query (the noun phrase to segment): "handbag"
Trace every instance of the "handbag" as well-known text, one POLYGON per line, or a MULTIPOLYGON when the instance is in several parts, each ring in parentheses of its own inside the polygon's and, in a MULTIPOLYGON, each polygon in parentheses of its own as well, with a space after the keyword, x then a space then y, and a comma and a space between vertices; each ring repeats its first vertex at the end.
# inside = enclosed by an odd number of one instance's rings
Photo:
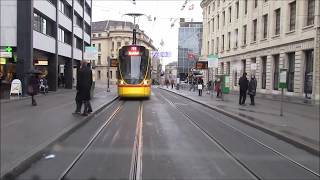
POLYGON ((202 90, 202 84, 198 84, 198 89, 201 90, 202 90))

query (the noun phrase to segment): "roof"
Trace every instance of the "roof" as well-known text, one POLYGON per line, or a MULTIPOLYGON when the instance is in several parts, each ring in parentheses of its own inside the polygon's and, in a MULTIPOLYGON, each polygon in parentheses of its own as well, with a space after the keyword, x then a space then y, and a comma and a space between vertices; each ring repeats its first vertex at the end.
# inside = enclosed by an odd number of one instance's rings
MULTIPOLYGON (((104 21, 92 22, 92 30, 93 32, 97 32, 106 31, 110 29, 110 27, 113 27, 120 26, 133 28, 133 23, 131 22, 121 21, 108 20, 104 21)), ((138 26, 137 24, 137 28, 139 28, 138 26)))

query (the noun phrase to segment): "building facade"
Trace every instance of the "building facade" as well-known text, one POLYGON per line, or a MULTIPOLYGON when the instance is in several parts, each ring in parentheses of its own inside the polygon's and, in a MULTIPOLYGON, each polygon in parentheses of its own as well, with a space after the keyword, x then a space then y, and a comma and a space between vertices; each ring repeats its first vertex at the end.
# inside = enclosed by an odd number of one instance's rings
POLYGON ((92 14, 91 10, 92 4, 91 0, 30 0, 26 1, 14 0, 1 0, 1 36, 0 44, 2 52, 8 50, 12 51, 12 56, 1 57, 1 72, 4 76, 3 84, 9 84, 15 78, 19 78, 22 82, 25 89, 28 78, 25 74, 33 67, 43 72, 46 76, 48 80, 49 90, 57 91, 58 85, 58 76, 63 74, 64 80, 63 87, 72 88, 73 84, 73 80, 76 70, 79 66, 80 62, 83 58, 84 47, 90 45, 91 41, 91 20, 92 14))
MULTIPOLYGON (((98 51, 98 59, 95 64, 96 74, 96 83, 107 83, 108 77, 110 73, 109 80, 111 84, 117 84, 117 67, 110 67, 108 72, 108 59, 112 58, 116 59, 118 56, 118 50, 123 46, 132 44, 132 37, 133 23, 129 22, 108 20, 106 21, 92 22, 92 46, 97 47, 98 51)), ((144 46, 151 51, 155 50, 152 39, 147 36, 143 31, 137 28, 137 44, 144 46)))
POLYGON ((204 27, 202 56, 214 55, 218 55, 218 66, 215 70, 215 74, 226 74, 230 75, 230 85, 232 89, 238 90, 238 80, 243 72, 247 72, 249 76, 254 74, 257 79, 258 83, 257 91, 262 93, 275 94, 280 94, 280 88, 278 87, 279 79, 279 72, 281 68, 287 68, 287 82, 288 86, 284 93, 289 96, 295 96, 310 97, 317 100, 319 99, 319 80, 320 72, 319 50, 320 18, 319 14, 320 10, 320 1, 314 0, 284 0, 280 1, 272 0, 203 0, 201 6, 203 9, 203 25, 204 27))
POLYGON ((180 19, 179 35, 178 44, 178 73, 181 80, 184 81, 188 75, 188 72, 189 74, 191 68, 195 67, 195 62, 198 58, 200 56, 202 43, 202 22, 185 22, 185 20, 184 19, 180 19))
POLYGON ((177 78, 178 73, 177 68, 177 62, 175 61, 176 62, 172 62, 166 65, 165 66, 165 74, 164 72, 165 79, 169 80, 171 83, 171 80, 174 80, 175 83, 177 78))

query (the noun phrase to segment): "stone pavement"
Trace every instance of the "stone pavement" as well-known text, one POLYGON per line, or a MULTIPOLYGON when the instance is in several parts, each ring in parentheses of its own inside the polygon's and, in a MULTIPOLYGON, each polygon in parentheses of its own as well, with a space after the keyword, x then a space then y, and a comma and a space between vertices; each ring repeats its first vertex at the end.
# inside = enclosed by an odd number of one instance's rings
MULTIPOLYGON (((88 118, 72 114, 75 109, 75 90, 58 90, 60 91, 50 94, 37 96, 36 99, 39 106, 31 106, 31 99, 27 98, 11 101, 1 101, 1 177, 7 173, 10 172, 16 167, 24 163, 35 154, 38 153, 50 144, 87 119, 88 118)), ((97 86, 95 90, 95 94, 91 102, 94 113, 117 97, 117 91, 115 86, 111 86, 111 92, 106 92, 106 88, 97 86)))
POLYGON ((247 96, 246 105, 239 105, 238 102, 239 98, 238 95, 232 94, 224 94, 223 99, 210 95, 203 91, 203 96, 198 96, 198 91, 179 90, 163 87, 162 88, 184 96, 188 98, 214 108, 241 118, 246 120, 246 122, 256 124, 271 131, 286 137, 296 143, 301 144, 319 152, 319 105, 314 105, 284 102, 283 106, 284 116, 280 116, 280 101, 257 97, 255 106, 251 106, 249 96, 247 96))

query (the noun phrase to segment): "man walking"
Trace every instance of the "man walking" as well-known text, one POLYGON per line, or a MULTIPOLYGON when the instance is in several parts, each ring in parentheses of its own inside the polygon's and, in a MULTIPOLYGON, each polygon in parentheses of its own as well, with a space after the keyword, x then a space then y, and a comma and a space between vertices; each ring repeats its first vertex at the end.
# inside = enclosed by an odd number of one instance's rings
POLYGON ((76 100, 77 107, 76 108, 75 114, 80 114, 81 112, 82 102, 84 105, 84 110, 82 115, 85 116, 87 116, 89 112, 87 111, 90 110, 89 104, 90 98, 90 92, 92 84, 92 73, 91 69, 87 66, 87 62, 86 61, 82 61, 81 63, 81 67, 77 74, 77 83, 76 87, 77 91, 76 100))
POLYGON ((247 77, 246 78, 247 74, 248 73, 244 72, 242 77, 240 77, 239 82, 240 89, 239 104, 241 105, 245 104, 247 89, 248 91, 248 82, 249 84, 247 77))
POLYGON ((202 96, 203 85, 203 81, 204 80, 200 79, 199 78, 198 85, 199 96, 202 96))
POLYGON ((255 105, 254 98, 256 94, 257 81, 256 80, 255 76, 252 76, 250 82, 249 81, 248 93, 250 97, 251 103, 250 105, 255 105))

